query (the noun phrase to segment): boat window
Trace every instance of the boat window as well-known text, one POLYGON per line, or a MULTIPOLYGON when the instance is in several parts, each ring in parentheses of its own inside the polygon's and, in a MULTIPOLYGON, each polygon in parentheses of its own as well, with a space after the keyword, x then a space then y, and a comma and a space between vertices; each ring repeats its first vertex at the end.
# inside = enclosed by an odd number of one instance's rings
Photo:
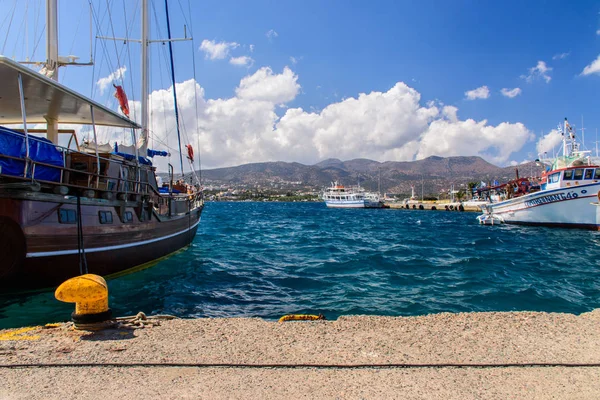
POLYGON ((560 173, 554 173, 548 178, 548 182, 555 183, 557 183, 559 181, 560 173))
POLYGON ((77 215, 75 210, 61 208, 58 212, 59 220, 60 223, 65 224, 75 224, 76 222, 76 217, 77 215))
POLYGON ((131 211, 126 211, 123 215, 123 219, 121 220, 125 223, 128 223, 133 222, 133 215, 131 211))
POLYGON ((592 179, 594 174, 594 170, 592 169, 586 169, 584 179, 592 179))
POLYGON ((565 170, 564 172, 563 179, 566 180, 572 180, 573 178, 573 170, 565 170))
POLYGON ((600 168, 599 168, 595 170, 595 179, 600 179, 600 168))
POLYGON ((113 222, 112 212, 108 211, 99 211, 99 220, 101 224, 112 224, 113 222))
POLYGON ((583 177, 584 169, 577 169, 574 171, 574 175, 573 179, 577 180, 581 180, 583 177))

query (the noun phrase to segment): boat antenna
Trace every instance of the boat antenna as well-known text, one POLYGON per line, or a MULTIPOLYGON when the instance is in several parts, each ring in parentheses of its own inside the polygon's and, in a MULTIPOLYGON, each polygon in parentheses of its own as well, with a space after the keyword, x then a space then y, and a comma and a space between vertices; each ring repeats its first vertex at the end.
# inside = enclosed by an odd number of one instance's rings
POLYGON ((172 46, 169 13, 168 0, 165 0, 166 20, 167 24, 167 28, 170 62, 172 83, 173 85, 173 91, 175 114, 176 126, 178 138, 181 171, 182 177, 184 177, 183 158, 181 144, 180 126, 179 119, 178 106, 176 90, 176 86, 174 66, 173 51, 172 46))
POLYGON ((582 137, 582 145, 585 150, 585 140, 584 129, 583 114, 581 117, 582 123, 581 127, 582 137))
POLYGON ((596 145, 596 157, 598 157, 598 128, 596 128, 596 141, 594 142, 596 145))

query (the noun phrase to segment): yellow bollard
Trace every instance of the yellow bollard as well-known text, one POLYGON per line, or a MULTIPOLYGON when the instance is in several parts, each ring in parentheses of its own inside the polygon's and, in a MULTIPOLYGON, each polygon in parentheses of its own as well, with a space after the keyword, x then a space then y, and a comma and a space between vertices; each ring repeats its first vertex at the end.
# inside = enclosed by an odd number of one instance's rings
POLYGON ((71 316, 76 329, 96 330, 103 327, 102 323, 111 318, 111 311, 108 306, 108 290, 106 282, 101 276, 90 274, 86 274, 69 279, 63 283, 55 290, 55 298, 60 301, 66 302, 75 303, 75 311, 71 316))

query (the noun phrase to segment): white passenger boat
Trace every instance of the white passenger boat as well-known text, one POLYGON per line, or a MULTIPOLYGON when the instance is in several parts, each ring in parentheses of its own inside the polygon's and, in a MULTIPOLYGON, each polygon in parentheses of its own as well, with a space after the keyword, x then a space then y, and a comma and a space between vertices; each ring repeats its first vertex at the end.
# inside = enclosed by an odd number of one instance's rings
POLYGON ((558 127, 563 135, 563 151, 561 155, 551 160, 539 160, 544 169, 538 191, 530 190, 533 186, 531 181, 523 178, 509 182, 503 186, 508 199, 498 202, 494 202, 482 206, 483 214, 478 217, 479 223, 486 224, 502 223, 590 229, 595 230, 600 230, 600 209, 598 199, 600 188, 600 167, 598 162, 592 160, 587 151, 581 151, 579 145, 576 141, 573 129, 565 118, 564 125, 558 127))
POLYGON ((326 189, 322 196, 323 199, 328 207, 335 208, 382 208, 384 203, 380 201, 378 194, 370 193, 364 191, 359 187, 345 187, 335 182, 330 187, 326 189))

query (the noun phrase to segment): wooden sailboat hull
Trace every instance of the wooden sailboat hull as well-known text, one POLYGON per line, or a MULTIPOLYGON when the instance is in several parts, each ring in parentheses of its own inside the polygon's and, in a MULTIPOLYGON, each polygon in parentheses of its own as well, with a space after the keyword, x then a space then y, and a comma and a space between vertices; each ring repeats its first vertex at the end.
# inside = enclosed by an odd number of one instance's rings
MULTIPOLYGON (((52 195, 45 195, 45 201, 4 198, 0 198, 0 242, 5 244, 0 255, 0 288, 14 290, 30 290, 55 287, 65 280, 80 274, 80 256, 78 250, 77 224, 62 222, 60 218, 60 210, 78 210, 73 200, 51 201, 52 195)), ((87 272, 105 276, 116 274, 153 262, 189 245, 194 239, 200 220, 202 205, 173 217, 163 217, 153 214, 145 221, 139 219, 135 207, 113 204, 99 204, 99 199, 82 202, 81 207, 83 234, 87 272), (118 212, 131 212, 134 221, 121 222, 118 212), (99 214, 109 212, 112 216, 112 223, 101 224, 99 214)))

